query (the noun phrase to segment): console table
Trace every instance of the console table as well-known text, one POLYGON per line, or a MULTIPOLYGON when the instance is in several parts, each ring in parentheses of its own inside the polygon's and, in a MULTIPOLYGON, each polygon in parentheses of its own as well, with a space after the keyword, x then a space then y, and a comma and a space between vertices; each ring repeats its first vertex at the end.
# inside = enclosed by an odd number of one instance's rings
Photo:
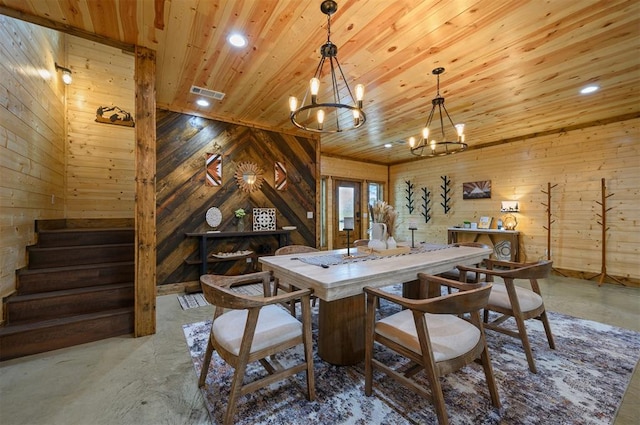
POLYGON ((478 242, 483 235, 487 237, 493 246, 494 250, 494 254, 499 260, 519 261, 519 231, 511 230, 487 229, 453 228, 448 228, 448 242, 449 244, 467 241, 478 242), (469 238, 465 238, 465 235, 469 235, 469 238), (508 246, 504 242, 508 242, 508 246), (509 256, 510 252, 510 258, 505 258, 509 256), (471 236, 473 237, 471 241, 471 236))
POLYGON ((236 231, 226 232, 200 232, 186 233, 186 237, 194 237, 199 238, 199 262, 191 262, 191 264, 200 264, 200 275, 207 274, 207 264, 212 263, 226 261, 234 261, 248 257, 251 255, 225 258, 208 258, 208 250, 207 245, 209 240, 218 239, 225 239, 270 236, 274 236, 278 241, 279 247, 289 245, 291 230, 275 230, 271 231, 258 231, 240 232, 236 231))

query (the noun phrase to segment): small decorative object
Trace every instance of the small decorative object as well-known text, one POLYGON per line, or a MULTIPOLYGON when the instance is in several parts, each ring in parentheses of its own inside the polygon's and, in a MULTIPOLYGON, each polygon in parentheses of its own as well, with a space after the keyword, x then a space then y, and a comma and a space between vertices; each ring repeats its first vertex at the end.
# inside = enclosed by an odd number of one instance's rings
POLYGON ((242 162, 236 167, 235 178, 238 186, 244 191, 250 193, 259 189, 263 182, 262 170, 255 163, 249 162, 242 162))
POLYGON ((517 225, 517 221, 514 215, 510 214, 508 214, 503 217, 503 224, 505 229, 508 230, 514 230, 517 225))
POLYGON ((222 183, 222 154, 206 153, 206 179, 205 181, 207 186, 220 186, 222 183))
POLYGON ((222 219, 222 215, 220 210, 216 207, 212 207, 207 210, 206 215, 206 221, 209 226, 213 228, 215 228, 220 225, 222 219))
POLYGON ((413 213, 414 208, 413 204, 414 202, 413 197, 414 191, 413 193, 414 188, 414 184, 413 184, 409 181, 405 181, 405 182, 407 186, 406 192, 407 194, 406 198, 408 203, 406 205, 408 209, 410 214, 413 213))
POLYGON ((276 230, 276 208, 253 208, 253 231, 267 231, 276 230))
POLYGON ((511 261, 511 245, 510 241, 502 240, 495 244, 494 249, 494 253, 497 260, 502 261, 511 261))
POLYGON ((478 224, 478 228, 481 229, 490 229, 491 224, 493 219, 492 217, 481 217, 478 224))
POLYGON ((284 163, 275 161, 275 184, 276 190, 286 190, 287 186, 287 171, 284 163))
POLYGON ((244 232, 245 230, 245 220, 246 214, 245 210, 241 208, 233 212, 236 218, 237 231, 240 232, 244 232))
POLYGON ((369 206, 371 218, 374 223, 384 223, 386 226, 386 231, 389 237, 395 235, 396 223, 397 217, 397 213, 392 206, 388 204, 384 201, 378 201, 373 205, 369 206))
POLYGON ((444 201, 440 203, 443 208, 445 214, 449 212, 451 208, 450 205, 451 198, 450 197, 450 190, 451 192, 450 186, 451 180, 446 176, 441 176, 443 183, 441 186, 442 192, 441 196, 444 201))
POLYGON ((519 205, 518 201, 502 201, 501 204, 501 212, 519 212, 519 205))
POLYGON ((96 112, 96 117, 95 121, 102 123, 119 125, 121 126, 134 127, 135 125, 134 121, 130 113, 127 112, 116 106, 99 106, 96 112))
POLYGON ((387 249, 393 249, 397 248, 397 244, 395 240, 391 235, 387 240, 387 249))
POLYGON ((411 221, 409 223, 409 229, 411 232, 412 237, 411 248, 415 248, 414 235, 414 234, 417 229, 417 225, 415 222, 411 221))
POLYGON ((426 187, 423 187, 422 190, 423 194, 421 198, 422 198, 423 202, 423 210, 421 214, 425 219, 425 223, 429 222, 431 217, 430 214, 430 193, 426 187))
POLYGON ((482 181, 463 183, 463 199, 474 199, 491 198, 491 181, 489 180, 487 181, 482 181))
POLYGON ((343 228, 345 232, 346 230, 347 236, 347 257, 351 257, 350 250, 350 233, 354 228, 354 218, 352 217, 344 217, 343 222, 343 228))

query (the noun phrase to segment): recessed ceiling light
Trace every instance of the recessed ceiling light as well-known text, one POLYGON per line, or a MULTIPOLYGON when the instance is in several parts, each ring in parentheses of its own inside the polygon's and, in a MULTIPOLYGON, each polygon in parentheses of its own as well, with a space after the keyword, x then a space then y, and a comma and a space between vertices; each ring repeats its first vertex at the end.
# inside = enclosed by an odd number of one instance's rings
POLYGON ((392 144, 391 143, 387 143, 383 146, 386 148, 391 148, 392 146, 392 144))
POLYGON ((228 38, 228 42, 232 45, 236 47, 243 47, 247 45, 247 40, 245 39, 247 38, 242 35, 237 33, 232 33, 228 38))
POLYGON ((206 107, 210 105, 210 104, 207 100, 203 99, 198 99, 196 102, 198 106, 206 107))
POLYGON ((592 93, 600 89, 598 85, 589 85, 580 90, 580 93, 583 94, 587 94, 592 93))

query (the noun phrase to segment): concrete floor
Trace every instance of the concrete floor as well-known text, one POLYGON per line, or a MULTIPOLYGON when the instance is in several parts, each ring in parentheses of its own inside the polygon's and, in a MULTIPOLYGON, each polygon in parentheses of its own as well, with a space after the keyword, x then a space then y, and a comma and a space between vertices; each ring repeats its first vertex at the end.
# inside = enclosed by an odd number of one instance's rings
MULTIPOLYGON (((0 423, 4 425, 62 424, 66 425, 133 424, 141 425, 180 424, 210 424, 180 325, 208 319, 212 308, 204 307, 182 311, 175 295, 165 295, 157 298, 157 334, 141 338, 119 337, 0 363, 0 423)), ((640 332, 640 289, 609 285, 598 287, 595 282, 559 277, 553 277, 541 283, 547 309, 634 330, 640 332)), ((640 373, 636 370, 615 421, 615 425, 637 424, 640 416, 640 373)))

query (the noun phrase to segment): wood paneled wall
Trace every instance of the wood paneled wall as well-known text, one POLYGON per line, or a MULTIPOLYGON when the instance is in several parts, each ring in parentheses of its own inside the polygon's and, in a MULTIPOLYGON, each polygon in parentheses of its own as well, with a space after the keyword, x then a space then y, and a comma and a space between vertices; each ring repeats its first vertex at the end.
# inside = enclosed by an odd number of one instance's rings
POLYGON ((493 228, 504 213, 500 213, 500 202, 504 200, 519 200, 521 213, 516 214, 518 222, 517 228, 522 234, 522 250, 528 262, 546 258, 547 241, 546 224, 547 184, 557 185, 551 192, 551 211, 554 222, 551 226, 551 257, 556 268, 585 272, 583 276, 588 277, 601 271, 602 228, 598 223, 601 212, 601 179, 605 178, 608 194, 612 194, 607 200, 607 227, 607 272, 611 275, 637 280, 640 276, 639 254, 640 248, 640 120, 636 119, 465 152, 445 157, 427 159, 390 167, 390 199, 400 213, 398 233, 409 240, 408 221, 415 220, 419 223, 416 238, 422 241, 447 242, 447 228, 468 221, 478 221, 481 216, 490 216, 494 218, 493 228), (491 180, 491 199, 462 200, 462 183, 491 180), (446 215, 441 204, 441 176, 447 175, 452 181, 452 210, 446 215), (421 187, 427 187, 431 194, 431 221, 425 225, 419 198, 421 187), (417 209, 410 215, 405 201, 407 179, 416 186, 417 209))
MULTIPOLYGON (((253 208, 277 208, 277 227, 292 225, 298 227, 290 236, 294 244, 316 245, 316 220, 307 218, 307 211, 316 215, 316 196, 319 167, 318 142, 314 139, 298 137, 158 109, 157 114, 157 280, 159 285, 198 281, 198 266, 185 264, 186 258, 194 258, 198 252, 197 238, 186 238, 185 233, 212 230, 205 222, 206 210, 215 206, 222 211, 222 223, 216 230, 233 231, 235 225, 233 212, 241 207, 250 212, 253 208), (234 177, 237 163, 252 162, 262 169, 264 180, 260 190, 249 193, 240 190, 234 177), (222 186, 209 186, 205 185, 205 161, 207 153, 222 153, 222 186), (288 173, 288 189, 281 191, 274 188, 274 169, 276 160, 284 162, 288 173)), ((215 245, 214 251, 232 252, 242 249, 251 249, 257 252, 264 249, 274 250, 278 242, 271 236, 252 239, 244 237, 215 245)), ((211 269, 217 273, 235 274, 250 270, 250 264, 240 261, 215 264, 211 269)))
POLYGON ((135 138, 135 128, 96 122, 96 111, 100 106, 119 107, 135 117, 135 87, 134 74, 135 62, 133 56, 118 49, 77 37, 68 36, 68 66, 73 72, 73 83, 68 87, 67 112, 67 174, 66 192, 67 206, 66 216, 73 218, 122 218, 133 217, 135 194, 135 156, 134 152, 135 138))
POLYGON ((0 15, 0 118, 0 256, 1 260, 0 281, 0 297, 6 296, 15 290, 15 271, 26 265, 26 246, 35 243, 34 224, 36 219, 62 218, 64 214, 64 109, 65 87, 55 69, 54 62, 65 63, 64 36, 59 33, 0 15))

